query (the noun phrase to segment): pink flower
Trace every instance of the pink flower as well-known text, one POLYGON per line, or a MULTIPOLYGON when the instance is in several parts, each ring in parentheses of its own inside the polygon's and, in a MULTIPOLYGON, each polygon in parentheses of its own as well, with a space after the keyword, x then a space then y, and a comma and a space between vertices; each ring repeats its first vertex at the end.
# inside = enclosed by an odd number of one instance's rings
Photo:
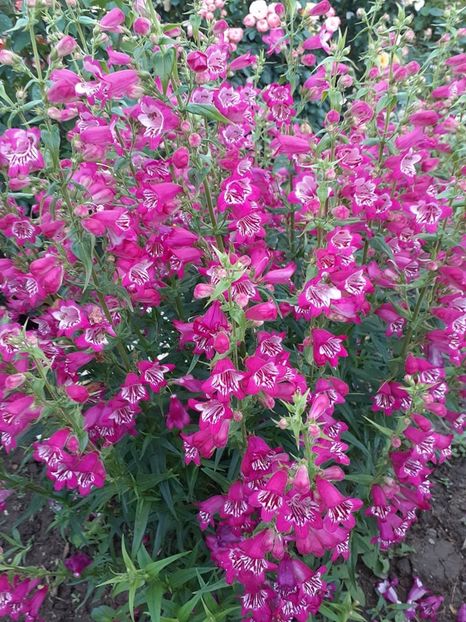
POLYGON ((192 51, 187 56, 187 63, 190 69, 196 73, 200 73, 205 72, 208 68, 208 59, 206 54, 202 52, 198 51, 192 51))
POLYGON ((78 551, 64 560, 64 564, 67 569, 76 577, 80 577, 84 570, 92 563, 92 559, 84 552, 78 551))
POLYGON ((0 603, 0 616, 14 620, 24 619, 29 622, 40 621, 39 615, 39 611, 47 594, 48 590, 47 586, 42 586, 40 579, 26 579, 22 581, 18 576, 14 576, 11 581, 6 575, 0 575, 0 592, 2 596, 0 603))
POLYGON ((349 356, 347 350, 342 346, 342 342, 346 339, 346 336, 336 336, 329 332, 323 329, 312 329, 311 333, 312 337, 313 354, 314 360, 318 366, 323 366, 328 362, 333 367, 337 367, 339 358, 345 357, 349 356))
POLYGON ((209 396, 215 396, 221 401, 228 401, 232 394, 239 398, 243 397, 243 392, 241 388, 241 381, 244 377, 244 373, 237 371, 232 361, 228 358, 224 358, 217 362, 212 369, 210 377, 202 386, 202 390, 209 396))
POLYGON ((77 101, 76 86, 81 83, 81 78, 69 69, 59 69, 53 71, 51 74, 51 85, 47 91, 47 95, 48 101, 52 104, 56 104, 77 101))
POLYGON ((77 46, 77 42, 73 37, 69 35, 64 35, 58 42, 55 46, 54 50, 59 57, 64 57, 70 54, 75 50, 77 46))
POLYGON ((0 137, 0 166, 7 167, 8 175, 12 177, 25 176, 35 171, 41 170, 45 165, 43 157, 38 147, 40 136, 40 132, 38 128, 32 128, 27 130, 21 129, 7 129, 0 137))
POLYGON ((352 529, 356 521, 353 513, 357 511, 362 507, 363 503, 360 499, 350 498, 345 497, 329 482, 320 478, 316 478, 316 484, 322 506, 326 513, 324 520, 324 525, 330 532, 335 531, 338 526, 342 525, 348 529, 352 529))
POLYGON ((306 11, 306 14, 310 16, 319 16, 327 14, 330 10, 331 6, 328 0, 322 0, 316 4, 308 11, 306 11))
POLYGON ((148 395, 141 378, 136 374, 130 371, 127 375, 123 385, 120 390, 120 394, 123 399, 126 400, 131 404, 136 404, 140 401, 149 399, 148 395))
POLYGON ((113 8, 100 20, 99 25, 101 30, 113 32, 121 32, 122 30, 121 26, 125 20, 125 15, 121 9, 117 8, 113 8))
POLYGON ((166 419, 166 425, 169 430, 178 429, 182 429, 190 423, 190 418, 188 413, 184 407, 181 401, 175 395, 171 395, 170 398, 169 408, 168 409, 166 419))
POLYGON ((104 85, 104 94, 110 99, 120 99, 124 97, 136 98, 142 94, 142 90, 139 75, 135 70, 129 69, 125 69, 104 75, 102 78, 104 85))
POLYGON ((324 312, 329 310, 333 302, 340 299, 342 295, 340 290, 330 285, 320 282, 320 279, 313 279, 305 284, 303 292, 299 295, 298 302, 301 307, 309 310, 311 318, 317 316, 324 312))
POLYGON ((151 27, 151 23, 150 20, 144 17, 139 17, 134 21, 133 26, 133 28, 136 34, 143 35, 147 35, 150 31, 151 27))
POLYGON ((261 303, 247 309, 245 315, 248 320, 263 322, 266 321, 272 321, 276 319, 278 315, 276 304, 272 302, 264 302, 266 303, 261 303))

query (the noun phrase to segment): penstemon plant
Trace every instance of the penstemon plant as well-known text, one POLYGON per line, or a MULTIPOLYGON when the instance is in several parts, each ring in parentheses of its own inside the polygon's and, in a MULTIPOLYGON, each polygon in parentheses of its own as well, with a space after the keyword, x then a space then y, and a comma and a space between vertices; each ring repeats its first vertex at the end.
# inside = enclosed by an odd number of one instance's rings
MULTIPOLYGON (((27 493, 54 510, 54 526, 75 549, 58 570, 1 561, 0 616, 36 621, 48 588, 79 579, 95 594, 94 620, 202 621, 251 619, 256 621, 363 620, 357 606, 365 601, 355 570, 359 557, 383 579, 388 568, 383 552, 401 542, 420 511, 428 510, 433 467, 449 458, 453 438, 466 426, 459 405, 466 318, 462 220, 464 213, 466 54, 459 51, 466 34, 459 9, 445 10, 441 43, 422 65, 412 58, 410 19, 403 10, 388 24, 378 2, 360 16, 369 44, 357 67, 349 58, 350 48, 328 0, 314 4, 253 2, 244 19, 265 33, 263 54, 234 54, 243 31, 229 22, 226 2, 197 3, 186 23, 162 24, 150 1, 123 3, 105 12, 84 0, 27 2, 10 34, 29 33, 32 57, 0 49, 0 62, 11 66, 23 86, 16 102, 0 87, 8 127, 0 136, 1 228, 0 429, 3 450, 22 453, 22 466, 16 473, 2 466, 0 504, 13 495, 27 493), (261 74, 274 53, 288 64, 281 81, 260 88, 261 74), (324 111, 321 126, 306 115, 310 103, 324 111), (98 603, 110 586, 115 608, 98 603), (32 477, 28 464, 42 464, 44 478, 32 477), (298 70, 304 65, 314 71, 301 85, 298 70)), ((441 600, 417 592, 416 599, 424 619, 434 619, 441 600)))

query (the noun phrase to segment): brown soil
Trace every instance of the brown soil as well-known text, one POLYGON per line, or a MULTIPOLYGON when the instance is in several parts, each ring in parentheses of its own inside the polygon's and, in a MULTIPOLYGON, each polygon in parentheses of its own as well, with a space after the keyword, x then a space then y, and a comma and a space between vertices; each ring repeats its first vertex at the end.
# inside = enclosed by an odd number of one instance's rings
MULTIPOLYGON (((419 576, 427 589, 435 594, 445 596, 443 606, 438 615, 437 622, 452 622, 456 620, 458 610, 466 597, 466 459, 455 459, 437 469, 433 478, 435 484, 433 488, 432 510, 420 513, 419 521, 410 529, 405 544, 412 550, 405 556, 394 557, 391 563, 390 575, 399 579, 397 590, 400 599, 405 599, 412 585, 414 576, 419 576)), ((365 569, 361 568, 360 576, 367 599, 367 611, 378 601, 374 586, 381 580, 373 576, 365 569)))
MULTIPOLYGON (((50 571, 56 570, 59 563, 65 559, 70 551, 69 546, 61 537, 57 529, 52 532, 48 529, 54 519, 52 508, 45 505, 34 516, 23 522, 20 520, 28 510, 31 500, 29 495, 12 495, 7 501, 5 510, 0 516, 0 531, 11 536, 12 529, 17 526, 23 545, 32 545, 21 562, 21 566, 32 566, 41 567, 50 571)), ((85 598, 86 588, 84 584, 69 585, 74 581, 70 575, 70 581, 59 586, 56 591, 49 591, 40 612, 45 622, 93 622, 90 614, 91 606, 89 602, 78 608, 85 598)), ((0 533, 0 547, 6 552, 11 546, 0 533)), ((29 468, 33 477, 39 469, 32 463, 29 468)), ((8 460, 8 468, 15 469, 16 465, 8 460)), ((10 563, 12 558, 7 558, 5 562, 10 563)))

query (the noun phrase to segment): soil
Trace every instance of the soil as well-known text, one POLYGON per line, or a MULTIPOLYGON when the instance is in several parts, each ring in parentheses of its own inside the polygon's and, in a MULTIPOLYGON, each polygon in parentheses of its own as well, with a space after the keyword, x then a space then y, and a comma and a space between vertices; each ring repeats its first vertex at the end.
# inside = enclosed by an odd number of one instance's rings
MULTIPOLYGON (((419 520, 408 533, 406 544, 412 550, 407 556, 393 557, 391 564, 391 575, 399 578, 398 595, 404 599, 412 585, 414 576, 418 576, 432 593, 444 595, 445 600, 436 622, 453 622, 466 594, 466 459, 457 459, 438 468, 433 479, 435 483, 433 489, 432 510, 421 513, 419 520)), ((44 507, 30 519, 17 526, 23 544, 34 543, 22 561, 22 565, 39 566, 53 571, 70 552, 67 544, 56 531, 52 534, 48 529, 54 515, 50 508, 44 507)), ((94 605, 89 600, 77 611, 77 607, 84 601, 86 589, 84 584, 68 585, 62 584, 55 593, 48 595, 41 610, 44 622, 93 622, 89 613, 94 605)), ((10 498, 7 503, 7 508, 0 517, 0 532, 11 534, 11 530, 28 509, 30 499, 26 496, 10 498)), ((358 574, 366 596, 367 619, 371 620, 370 609, 375 606, 378 598, 374 588, 381 579, 372 575, 364 566, 358 574)), ((0 547, 7 550, 9 546, 0 533, 0 547)))
MULTIPOLYGON (((413 577, 420 577, 425 587, 434 594, 444 596, 444 602, 437 618, 437 622, 456 622, 458 610, 466 599, 466 460, 457 458, 437 469, 433 478, 433 488, 432 509, 421 513, 418 521, 407 534, 406 544, 411 550, 407 556, 394 557, 391 562, 390 576, 399 578, 397 592, 401 600, 405 599, 413 583, 413 577)), ((378 599, 374 589, 380 579, 372 575, 365 569, 361 569, 360 576, 367 599, 366 609, 373 607, 378 599)))
MULTIPOLYGON (((6 503, 6 508, 0 516, 0 531, 11 536, 11 531, 16 525, 23 545, 32 545, 20 564, 24 566, 38 566, 50 571, 56 570, 58 564, 66 558, 70 552, 69 546, 61 537, 57 531, 49 532, 49 527, 54 519, 54 513, 46 504, 32 517, 25 521, 18 524, 27 511, 31 500, 28 494, 21 496, 11 496, 6 503)), ((63 582, 54 593, 50 590, 40 610, 41 615, 45 622, 93 622, 90 613, 92 606, 88 601, 77 611, 78 606, 84 601, 86 590, 85 584, 70 585, 63 582)), ((11 547, 0 532, 0 547, 6 551, 11 547)), ((38 475, 39 467, 30 463, 29 468, 32 478, 38 475)), ((16 464, 8 459, 8 469, 16 469, 16 464)), ((12 558, 7 558, 6 563, 10 562, 12 558)))

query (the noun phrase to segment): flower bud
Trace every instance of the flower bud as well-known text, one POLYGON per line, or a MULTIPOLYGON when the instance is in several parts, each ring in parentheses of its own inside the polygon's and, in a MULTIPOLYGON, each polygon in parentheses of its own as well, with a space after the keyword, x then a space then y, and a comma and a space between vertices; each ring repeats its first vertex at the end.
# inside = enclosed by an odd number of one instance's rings
POLYGON ((202 141, 201 137, 198 133, 194 133, 189 136, 188 140, 189 144, 193 147, 198 147, 201 145, 202 141))
POLYGON ((21 373, 15 373, 17 374, 12 374, 7 377, 5 381, 5 388, 8 390, 13 390, 17 388, 23 384, 25 382, 26 378, 25 374, 21 373))
POLYGON ((273 321, 277 318, 278 312, 275 303, 270 301, 271 302, 260 303, 252 307, 247 310, 245 315, 247 320, 258 321, 273 321))
POLYGON ((173 153, 172 157, 172 161, 175 167, 182 169, 186 168, 189 165, 190 157, 188 149, 185 147, 180 147, 173 153))
POLYGON ((340 119, 340 115, 339 114, 336 110, 330 110, 327 114, 325 118, 325 123, 326 125, 330 124, 334 124, 338 123, 340 119))
POLYGON ((216 22, 213 27, 213 31, 215 35, 219 35, 225 33, 228 29, 228 24, 225 19, 221 19, 216 22))
POLYGON ((83 571, 92 563, 92 559, 86 554, 82 552, 78 552, 65 559, 64 564, 67 569, 76 577, 80 577, 83 571))
POLYGON ((281 20, 279 16, 275 13, 272 13, 267 16, 267 22, 270 28, 277 28, 281 25, 281 20))
POLYGON ((208 297, 212 294, 213 290, 213 286, 205 283, 200 283, 195 286, 193 294, 194 299, 196 299, 196 300, 208 297))
POLYGON ((341 76, 338 82, 341 87, 344 88, 350 88, 353 84, 353 79, 350 75, 346 74, 348 75, 341 76))
POLYGON ((84 386, 77 384, 73 384, 65 386, 65 390, 69 398, 74 401, 80 403, 84 403, 89 399, 89 395, 88 391, 84 386))
POLYGON ((99 25, 102 30, 107 30, 111 32, 118 32, 121 30, 120 26, 125 20, 125 15, 122 10, 118 8, 111 9, 100 21, 99 25))
POLYGON ((20 56, 16 54, 10 50, 2 49, 4 50, 0 50, 0 65, 3 65, 12 66, 22 60, 21 59, 20 56))
POLYGON ((263 33, 267 32, 269 30, 269 26, 267 20, 265 19, 261 19, 257 21, 256 26, 258 32, 263 33))
POLYGON ((213 346, 216 352, 220 354, 225 354, 230 348, 230 341, 226 333, 222 331, 215 336, 213 346))
POLYGON ((58 57, 62 58, 70 54, 75 50, 77 46, 77 42, 73 37, 69 35, 64 35, 55 46, 54 50, 58 57))
POLYGON ((256 19, 251 15, 249 14, 245 16, 243 20, 243 25, 250 28, 255 26, 256 22, 256 19))
POLYGON ((334 481, 341 481, 345 478, 345 474, 342 468, 337 465, 333 465, 326 468, 322 471, 322 477, 327 480, 334 481))
POLYGON ((265 0, 254 0, 249 7, 249 11, 252 16, 257 20, 263 20, 267 17, 268 11, 267 4, 265 0))
POLYGON ((243 29, 241 28, 229 28, 227 32, 229 40, 234 43, 238 43, 242 40, 243 36, 243 29))
POLYGON ((136 34, 142 35, 146 35, 150 32, 151 28, 151 24, 150 20, 144 17, 139 17, 134 21, 133 25, 133 29, 136 34))
POLYGON ((233 418, 235 422, 240 422, 243 420, 243 416, 241 412, 239 411, 233 411, 233 418))
POLYGON ((207 56, 203 52, 197 51, 192 51, 187 56, 187 63, 189 68, 193 71, 197 73, 203 72, 208 69, 207 60, 207 56))
POLYGON ((307 465, 302 464, 297 470, 293 482, 293 487, 299 492, 303 494, 307 494, 310 489, 310 482, 308 470, 307 465))

